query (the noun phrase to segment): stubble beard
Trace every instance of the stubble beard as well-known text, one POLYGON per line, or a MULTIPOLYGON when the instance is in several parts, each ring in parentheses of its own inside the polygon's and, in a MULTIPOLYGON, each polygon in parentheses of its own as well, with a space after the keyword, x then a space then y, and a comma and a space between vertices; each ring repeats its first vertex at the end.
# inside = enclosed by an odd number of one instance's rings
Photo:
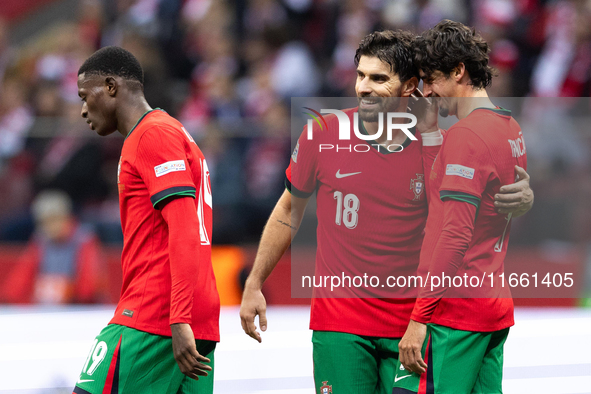
MULTIPOLYGON (((387 97, 379 97, 378 100, 379 106, 374 109, 363 109, 360 105, 358 110, 359 116, 362 121, 370 123, 379 121, 380 112, 383 115, 388 112, 395 112, 399 104, 401 98, 399 96, 387 97)), ((358 97, 359 105, 361 100, 368 97, 358 97)))

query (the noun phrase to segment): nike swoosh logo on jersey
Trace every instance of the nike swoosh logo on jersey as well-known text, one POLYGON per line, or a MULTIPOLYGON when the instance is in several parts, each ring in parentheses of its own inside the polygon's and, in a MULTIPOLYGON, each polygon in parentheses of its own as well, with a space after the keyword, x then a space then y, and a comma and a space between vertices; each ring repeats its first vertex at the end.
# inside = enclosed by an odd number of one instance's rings
POLYGON ((95 380, 83 380, 79 379, 77 382, 77 384, 88 382, 92 382, 95 380))
POLYGON ((342 178, 354 175, 361 174, 361 172, 356 172, 352 173, 342 174, 340 173, 340 169, 339 169, 336 174, 336 178, 342 178))
POLYGON ((398 381, 409 377, 413 375, 406 375, 401 377, 397 377, 397 374, 395 377, 395 382, 399 382, 398 381))

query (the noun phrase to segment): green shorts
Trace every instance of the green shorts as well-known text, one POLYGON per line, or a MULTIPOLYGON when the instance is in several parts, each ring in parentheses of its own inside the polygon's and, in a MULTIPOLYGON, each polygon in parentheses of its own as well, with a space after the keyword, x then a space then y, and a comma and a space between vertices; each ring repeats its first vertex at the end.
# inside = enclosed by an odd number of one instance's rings
POLYGON ((394 380, 394 389, 391 394, 407 394, 411 393, 428 394, 502 394, 503 347, 508 335, 509 328, 493 332, 474 332, 458 330, 443 326, 433 324, 429 324, 427 328, 427 335, 422 352, 424 360, 428 366, 427 371, 420 375, 406 371, 402 365, 398 363, 394 380))
POLYGON ((320 394, 392 394, 393 382, 398 359, 398 345, 401 338, 386 338, 363 336, 338 332, 314 331, 312 336, 313 348, 314 375, 316 392, 320 394))
MULTIPOLYGON (((174 358, 172 348, 172 338, 148 333, 124 326, 112 324, 105 327, 96 338, 88 355, 79 378, 72 394, 118 394, 122 393, 171 394, 184 393, 213 394, 213 370, 205 377, 201 377, 196 381, 182 374, 174 358)), ((211 360, 211 367, 214 368, 214 352, 216 343, 212 341, 196 340, 198 352, 211 360)))

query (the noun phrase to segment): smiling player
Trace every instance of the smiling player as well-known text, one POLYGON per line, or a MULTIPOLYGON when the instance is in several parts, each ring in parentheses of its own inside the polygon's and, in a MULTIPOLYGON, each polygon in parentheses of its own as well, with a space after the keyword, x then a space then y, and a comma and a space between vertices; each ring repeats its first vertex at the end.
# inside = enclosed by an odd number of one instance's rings
MULTIPOLYGON (((427 210, 424 188, 411 186, 424 182, 423 159, 429 168, 441 142, 441 136, 435 124, 434 128, 424 127, 420 134, 413 130, 418 141, 413 141, 398 129, 390 141, 385 134, 375 141, 361 140, 352 131, 350 144, 367 147, 366 152, 361 153, 335 150, 319 152, 319 144, 334 144, 338 142, 338 122, 335 116, 326 116, 328 130, 314 132, 314 140, 307 140, 305 133, 300 138, 287 172, 286 190, 279 200, 263 232, 254 265, 245 287, 240 314, 243 330, 260 343, 261 337, 253 321, 258 314, 262 332, 267 330, 266 301, 260 289, 289 245, 301 222, 309 197, 316 192, 318 222, 316 267, 318 275, 352 274, 353 269, 369 272, 379 266, 399 275, 415 275, 427 210)), ((415 299, 358 298, 351 292, 348 298, 315 297, 312 301, 310 327, 312 331, 315 388, 319 394, 331 390, 335 393, 391 393, 398 359, 398 343, 408 323, 415 299)), ((356 89, 359 107, 344 111, 353 129, 354 113, 359 113, 359 128, 360 133, 374 135, 378 129, 378 112, 406 112, 408 98, 416 90, 418 73, 412 62, 413 34, 401 31, 384 31, 370 34, 362 40, 355 56, 357 71, 356 89)), ((528 201, 518 209, 530 208, 528 201)), ((524 189, 526 183, 517 186, 524 189)))
MULTIPOLYGON (((492 71, 488 64, 488 45, 474 30, 457 22, 445 20, 423 34, 417 41, 416 62, 421 72, 425 96, 438 97, 441 115, 454 115, 460 120, 448 130, 435 163, 429 175, 429 211, 418 271, 420 275, 477 276, 492 274, 496 277, 502 272, 509 239, 512 214, 498 215, 494 205, 495 196, 502 186, 515 182, 515 167, 526 169, 526 151, 521 129, 508 110, 495 106, 489 99, 485 89, 491 83, 492 71)), ((503 346, 513 322, 513 303, 508 288, 497 284, 478 293, 446 288, 426 289, 420 292, 407 330, 400 342, 400 363, 403 367, 395 379, 394 393, 433 393, 437 394, 502 393, 503 346), (415 373, 403 373, 404 368, 415 373)), ((517 173, 526 176, 523 169, 517 173)))

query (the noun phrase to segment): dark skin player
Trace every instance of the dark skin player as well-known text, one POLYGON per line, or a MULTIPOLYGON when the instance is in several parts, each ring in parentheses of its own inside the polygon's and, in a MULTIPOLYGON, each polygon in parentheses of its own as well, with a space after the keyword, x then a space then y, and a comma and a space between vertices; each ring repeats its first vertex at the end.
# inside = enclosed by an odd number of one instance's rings
MULTIPOLYGON (((140 83, 117 76, 107 76, 92 74, 87 76, 83 73, 78 76, 78 94, 83 101, 81 115, 95 132, 101 136, 106 136, 118 131, 125 138, 144 113, 152 109, 145 99, 140 83)), ((196 348, 195 339, 190 325, 183 323, 171 324, 173 353, 181 372, 192 379, 198 380, 200 376, 207 376, 212 369, 208 364, 211 360, 199 354, 196 348)), ((176 199, 169 202, 162 210, 163 218, 169 222, 170 212, 174 212, 174 205, 179 204, 182 199, 176 199)))

